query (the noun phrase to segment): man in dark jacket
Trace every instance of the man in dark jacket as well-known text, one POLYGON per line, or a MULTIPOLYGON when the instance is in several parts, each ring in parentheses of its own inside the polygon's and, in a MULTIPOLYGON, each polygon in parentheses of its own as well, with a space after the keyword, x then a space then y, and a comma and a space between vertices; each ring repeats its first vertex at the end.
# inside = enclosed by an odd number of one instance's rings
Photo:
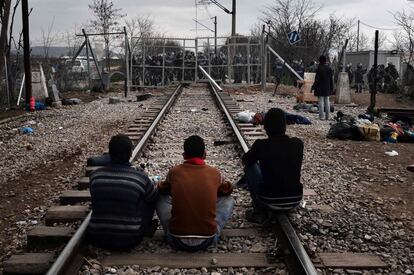
POLYGON ((330 107, 329 96, 333 94, 333 74, 332 70, 327 63, 327 59, 324 55, 319 58, 319 65, 316 71, 315 81, 311 89, 314 90, 319 102, 319 117, 322 121, 324 119, 329 120, 330 111, 330 107))
POLYGON ((268 111, 264 119, 264 127, 269 139, 256 140, 250 150, 243 156, 243 162, 245 166, 245 179, 251 195, 253 210, 246 213, 249 221, 262 223, 266 218, 266 207, 270 208, 276 211, 288 211, 298 206, 302 198, 303 192, 303 187, 301 183, 301 169, 303 157, 303 142, 297 138, 291 138, 285 134, 286 128, 286 118, 284 110, 273 108, 268 111))
POLYGON ((133 168, 129 162, 132 152, 133 146, 131 141, 126 135, 118 135, 111 138, 109 145, 109 153, 111 161, 104 167, 93 172, 90 177, 90 187, 92 207, 92 216, 87 231, 87 235, 91 244, 105 249, 126 251, 133 248, 139 244, 145 234, 157 227, 152 221, 155 209, 155 204, 158 198, 158 194, 157 190, 152 182, 143 171, 133 168))

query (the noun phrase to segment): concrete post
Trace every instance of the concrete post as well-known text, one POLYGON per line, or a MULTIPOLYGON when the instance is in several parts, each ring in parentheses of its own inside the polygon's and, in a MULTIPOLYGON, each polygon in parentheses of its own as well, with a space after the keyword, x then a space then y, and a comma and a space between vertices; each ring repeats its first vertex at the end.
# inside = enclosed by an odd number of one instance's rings
POLYGON ((348 73, 344 72, 340 72, 338 78, 336 100, 335 102, 338 104, 350 104, 351 102, 351 93, 349 85, 349 78, 348 73))

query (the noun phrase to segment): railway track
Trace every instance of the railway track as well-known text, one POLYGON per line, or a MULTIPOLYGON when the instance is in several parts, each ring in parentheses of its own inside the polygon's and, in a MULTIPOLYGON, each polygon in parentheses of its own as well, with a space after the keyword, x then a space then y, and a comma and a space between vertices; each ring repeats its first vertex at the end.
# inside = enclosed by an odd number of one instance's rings
MULTIPOLYGON (((86 167, 85 176, 78 181, 78 190, 65 192, 60 197, 61 206, 50 209, 45 218, 46 226, 38 227, 28 234, 28 248, 36 252, 23 255, 16 255, 4 264, 4 274, 43 273, 48 269, 48 274, 84 274, 107 271, 138 270, 144 274, 150 274, 154 272, 173 274, 185 271, 190 272, 202 267, 216 272, 262 273, 275 274, 288 271, 292 274, 317 274, 316 270, 300 242, 286 215, 278 215, 276 225, 269 229, 256 228, 244 221, 244 210, 249 204, 247 191, 237 190, 234 195, 237 205, 232 222, 228 225, 218 246, 202 253, 191 254, 185 253, 175 253, 161 241, 162 232, 158 231, 153 239, 146 240, 129 254, 111 254, 98 250, 86 251, 83 236, 90 217, 88 206, 90 195, 87 190, 89 182, 87 176, 98 167, 86 167), (55 261, 56 248, 60 248, 67 242, 55 261), (284 252, 282 258, 277 247, 281 247, 284 252), (75 232, 74 226, 79 226, 75 232), (54 264, 50 267, 52 260, 54 264)), ((208 163, 221 169, 230 181, 235 182, 240 175, 241 164, 238 158, 242 152, 246 152, 255 139, 265 137, 263 130, 250 124, 238 124, 233 120, 234 114, 240 111, 236 103, 210 78, 210 90, 205 87, 199 86, 188 89, 179 86, 168 97, 162 98, 129 128, 127 134, 136 144, 131 160, 145 164, 150 175, 164 175, 172 165, 179 163, 183 139, 192 134, 198 134, 207 140, 208 163), (148 144, 150 150, 144 150, 148 144), (152 138, 153 144, 148 143, 152 138)))

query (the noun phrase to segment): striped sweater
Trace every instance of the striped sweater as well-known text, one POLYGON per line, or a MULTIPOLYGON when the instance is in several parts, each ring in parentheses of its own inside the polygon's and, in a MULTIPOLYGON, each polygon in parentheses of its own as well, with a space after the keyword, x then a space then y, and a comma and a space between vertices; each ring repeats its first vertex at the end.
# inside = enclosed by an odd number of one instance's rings
POLYGON ((88 230, 89 239, 91 239, 93 244, 106 248, 115 247, 121 248, 136 244, 141 240, 143 233, 143 221, 147 215, 152 215, 146 219, 152 218, 153 209, 158 196, 158 192, 152 182, 142 170, 138 170, 128 165, 113 164, 92 172, 90 179, 90 188, 92 204, 92 215, 88 230))

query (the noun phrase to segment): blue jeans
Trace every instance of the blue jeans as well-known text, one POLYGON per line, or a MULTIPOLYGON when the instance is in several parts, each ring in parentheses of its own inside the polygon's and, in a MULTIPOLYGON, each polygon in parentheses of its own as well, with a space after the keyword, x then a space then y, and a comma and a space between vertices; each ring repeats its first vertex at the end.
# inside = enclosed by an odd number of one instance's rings
POLYGON ((259 194, 260 186, 264 184, 262 173, 260 168, 258 164, 253 165, 245 167, 245 179, 249 189, 252 201, 252 205, 255 210, 271 209, 272 211, 286 212, 291 210, 298 206, 302 199, 302 193, 296 195, 284 196, 268 197, 264 194, 259 194))
POLYGON ((245 179, 248 186, 252 201, 253 208, 256 208, 260 206, 260 202, 259 204, 258 199, 259 189, 262 184, 263 186, 263 179, 261 170, 258 164, 256 164, 249 166, 245 166, 244 170, 245 174, 245 179))
POLYGON ((330 112, 330 101, 329 96, 319 96, 318 99, 319 113, 319 117, 322 121, 324 119, 329 120, 330 112))
MULTIPOLYGON (((216 207, 216 216, 217 230, 213 240, 207 239, 205 244, 199 246, 195 249, 188 247, 191 250, 200 250, 206 248, 211 245, 216 244, 219 240, 226 222, 229 220, 232 214, 234 206, 234 199, 230 196, 226 196, 224 197, 218 197, 216 207)), ((177 240, 174 237, 169 230, 169 226, 171 218, 172 200, 171 195, 161 195, 157 203, 156 208, 157 214, 164 231, 167 242, 175 249, 182 249, 186 250, 186 247, 177 244, 177 240)))
POLYGON ((88 158, 87 162, 87 166, 105 166, 111 164, 112 161, 109 154, 103 154, 102 156, 92 157, 88 158))

